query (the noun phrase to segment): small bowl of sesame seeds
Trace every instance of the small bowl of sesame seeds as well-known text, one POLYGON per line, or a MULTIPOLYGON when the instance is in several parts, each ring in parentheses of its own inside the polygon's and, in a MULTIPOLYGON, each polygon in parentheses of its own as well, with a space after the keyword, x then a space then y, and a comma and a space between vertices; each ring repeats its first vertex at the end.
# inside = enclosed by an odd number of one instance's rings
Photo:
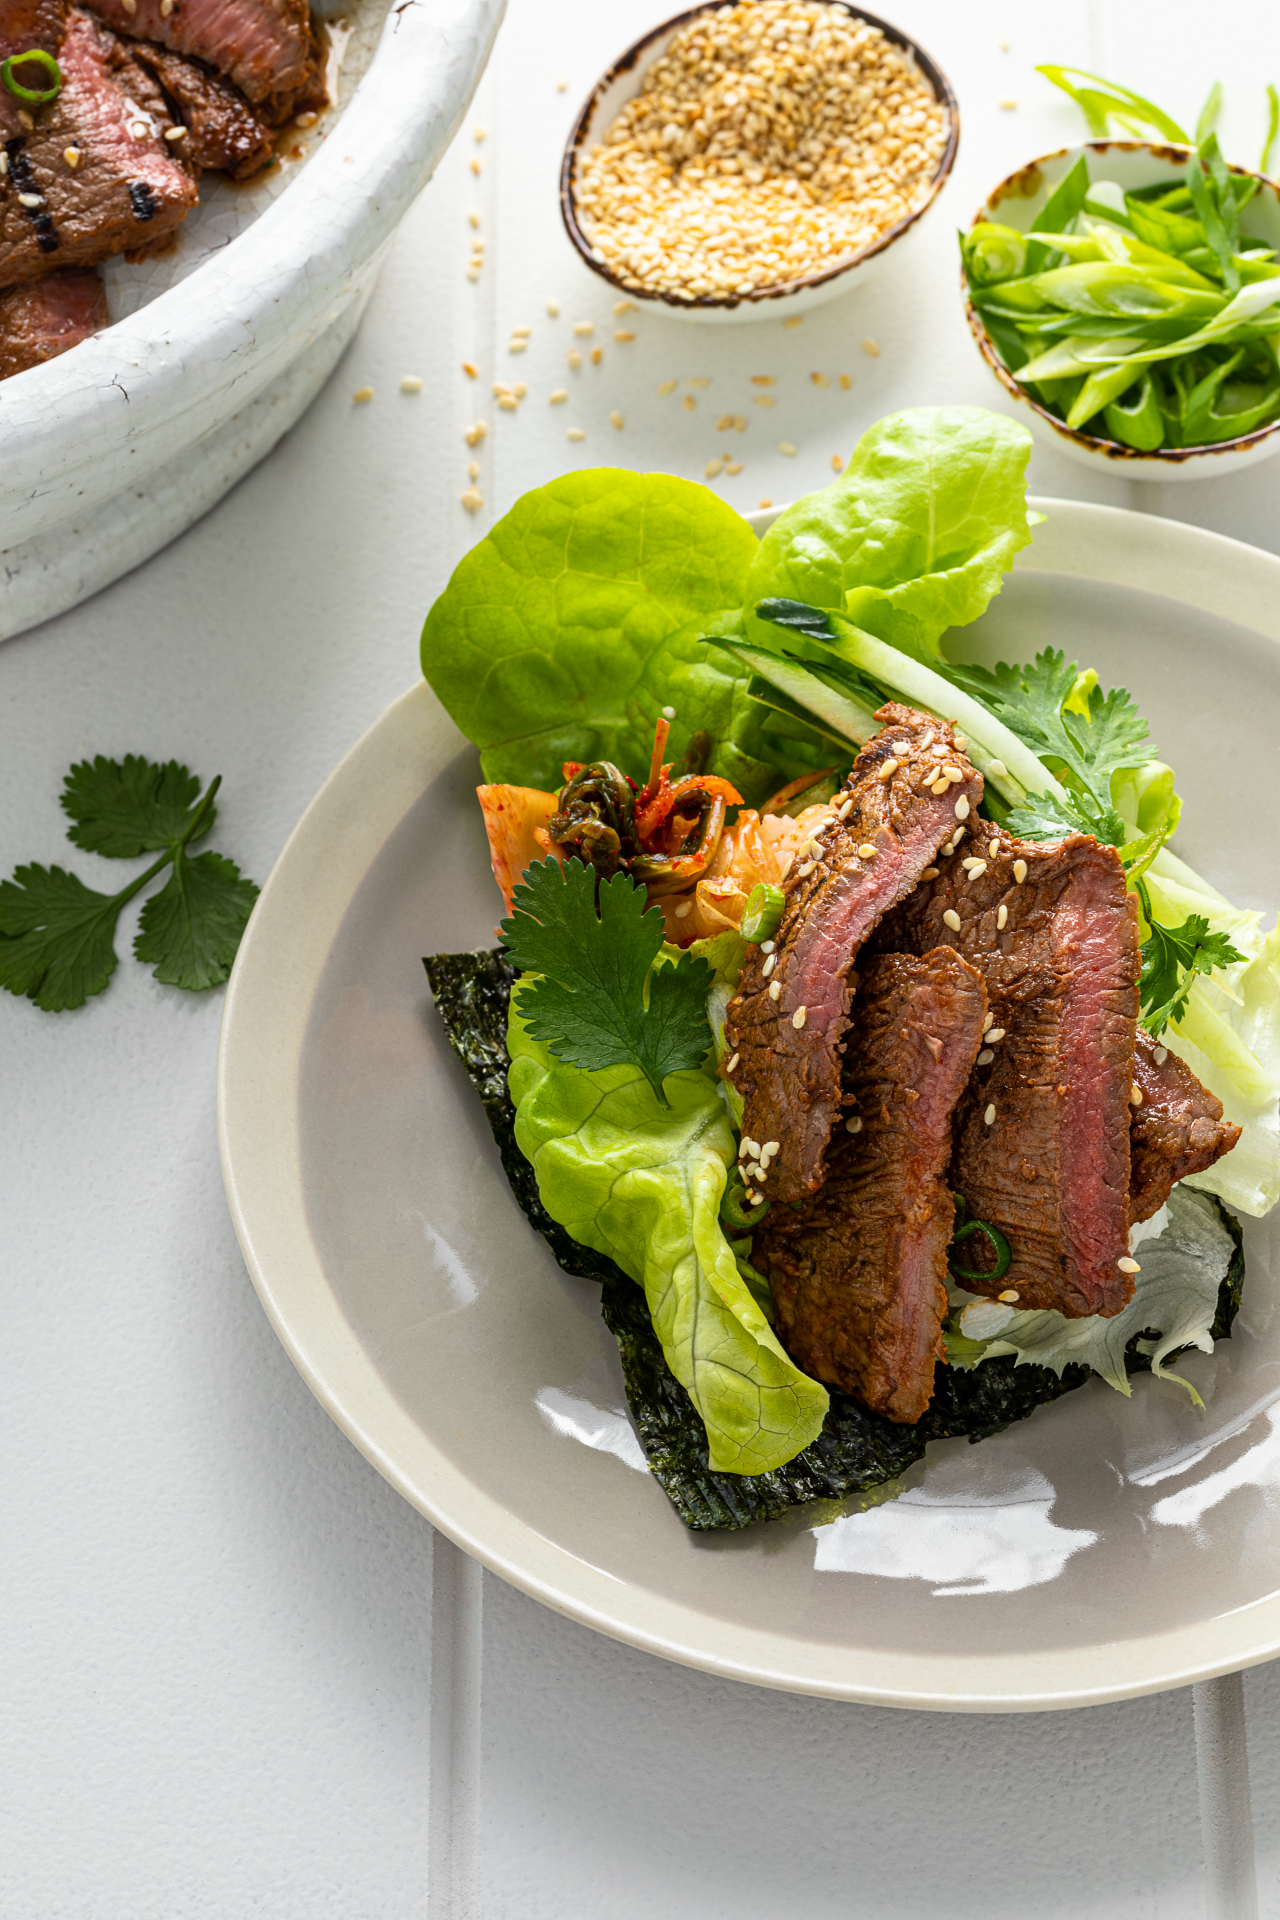
POLYGON ((584 105, 564 150, 560 204, 570 238, 589 267, 629 297, 695 320, 745 320, 798 311, 836 296, 878 265, 892 245, 914 230, 941 193, 955 161, 959 127, 956 96, 936 63, 895 27, 842 0, 711 0, 653 29, 610 66, 584 105))

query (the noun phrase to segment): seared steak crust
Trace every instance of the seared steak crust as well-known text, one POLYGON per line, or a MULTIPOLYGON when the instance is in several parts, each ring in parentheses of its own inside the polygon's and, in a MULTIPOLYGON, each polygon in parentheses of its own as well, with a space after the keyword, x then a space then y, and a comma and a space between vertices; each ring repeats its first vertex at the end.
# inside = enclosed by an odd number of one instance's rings
POLYGON ((311 83, 311 48, 308 0, 182 0, 167 8, 162 0, 87 0, 87 4, 117 32, 199 58, 234 82, 252 103, 266 102, 274 96, 299 96, 311 83))
POLYGON ((9 170, 0 185, 0 286, 17 286, 57 268, 95 264, 125 250, 135 254, 160 250, 197 200, 196 184, 162 137, 171 123, 162 97, 150 77, 131 66, 119 43, 78 7, 71 10, 58 56, 64 88, 55 103, 37 110, 33 129, 5 142, 9 170), (65 158, 69 151, 79 156, 74 166, 65 158))
POLYGON ((753 1258, 769 1273, 784 1347, 799 1366, 896 1422, 916 1423, 932 1398, 936 1360, 942 1357, 941 1325, 947 1311, 946 1264, 955 1204, 944 1176, 951 1156, 953 1111, 973 1068, 981 1040, 987 997, 980 973, 944 946, 919 959, 892 954, 861 966, 849 1035, 846 1082, 860 1126, 854 1135, 842 1128, 830 1146, 826 1184, 796 1210, 775 1206, 753 1240, 753 1258))
POLYGON ((857 757, 842 797, 845 818, 836 817, 788 878, 786 906, 771 956, 753 946, 727 1014, 726 1036, 739 1061, 732 1078, 745 1103, 743 1130, 751 1139, 782 1143, 769 1171, 768 1196, 794 1202, 817 1190, 823 1179, 826 1147, 840 1104, 841 1058, 852 990, 848 974, 859 949, 885 913, 910 893, 937 853, 980 802, 984 785, 946 723, 895 703, 878 711, 884 729, 857 757))
POLYGON ((200 62, 145 43, 136 43, 132 49, 133 60, 151 74, 164 95, 171 117, 187 130, 179 150, 187 164, 196 168, 224 171, 235 180, 249 179, 271 161, 274 152, 272 131, 256 116, 238 90, 200 62))
POLYGON ((877 938, 880 947, 924 953, 941 943, 952 945, 985 976, 992 1029, 957 1117, 951 1180, 975 1214, 1003 1230, 1013 1250, 1013 1265, 999 1281, 965 1283, 974 1292, 1018 1291, 1021 1308, 1056 1309, 1068 1317, 1117 1313, 1132 1296, 1133 1280, 1116 1265, 1127 1253, 1130 1168, 1129 1139, 1139 972, 1136 914, 1117 852, 1082 834, 1054 844, 1023 841, 980 821, 930 885, 920 887, 877 938))
POLYGON ((8 378, 62 354, 108 324, 105 290, 97 271, 76 269, 56 272, 28 285, 0 293, 0 379, 8 378))
MULTIPOLYGON (((18 53, 39 49, 56 57, 64 30, 69 0, 3 0, 0 4, 0 62, 18 53)), ((28 108, 5 88, 0 85, 0 139, 7 139, 28 129, 22 115, 25 109, 28 122, 41 110, 28 108)), ((20 69, 18 77, 25 84, 27 75, 20 69)))
POLYGON ((1131 1126, 1130 1220, 1134 1223, 1151 1218, 1167 1200, 1174 1184, 1187 1175, 1205 1171, 1238 1142, 1241 1127, 1223 1120, 1222 1103, 1200 1083, 1187 1065, 1173 1052, 1159 1045, 1140 1027, 1134 1057, 1134 1082, 1143 1099, 1133 1112, 1131 1126))

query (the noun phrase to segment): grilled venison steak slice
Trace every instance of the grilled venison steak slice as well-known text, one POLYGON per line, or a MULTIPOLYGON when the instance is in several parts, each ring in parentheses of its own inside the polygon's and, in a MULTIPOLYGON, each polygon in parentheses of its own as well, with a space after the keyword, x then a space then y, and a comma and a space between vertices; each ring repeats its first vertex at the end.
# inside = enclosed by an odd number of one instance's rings
POLYGON ((145 43, 136 43, 131 50, 134 62, 147 71, 162 92, 170 117, 187 131, 179 146, 182 158, 191 168, 223 171, 238 181, 250 178, 270 162, 274 154, 272 131, 252 111, 241 92, 202 63, 145 43))
POLYGON ((251 103, 266 103, 285 114, 315 84, 308 0, 179 0, 167 10, 160 0, 86 0, 93 10, 117 32, 199 59, 232 81, 251 103))
POLYGON ((1132 1296, 1133 1280, 1116 1265, 1127 1253, 1130 1163, 1129 1142, 1139 971, 1136 913, 1117 852, 1082 834, 1056 844, 1021 841, 987 822, 978 822, 932 883, 921 886, 877 937, 879 946, 921 953, 950 944, 984 974, 992 1028, 957 1116, 951 1180, 975 1215, 1002 1229, 1011 1244, 1014 1264, 1000 1281, 964 1283, 977 1294, 1016 1289, 1022 1308, 1056 1309, 1068 1317, 1117 1313, 1132 1296))
POLYGON ((57 271, 25 286, 0 293, 0 380, 22 372, 64 353, 109 324, 105 292, 100 276, 92 269, 57 271))
POLYGON ((1151 1218, 1168 1198, 1173 1185, 1187 1175, 1205 1171, 1238 1142, 1241 1128, 1223 1120, 1222 1104, 1197 1078, 1182 1060, 1139 1027, 1134 1062, 1134 1084, 1143 1096, 1131 1117, 1130 1220, 1134 1223, 1151 1218))
POLYGON ((797 1209, 774 1206, 753 1241, 753 1258, 768 1271, 777 1310, 779 1337, 797 1365, 896 1422, 915 1423, 932 1398, 936 1360, 942 1357, 941 1328, 948 1304, 944 1281, 955 1203, 945 1177, 952 1151, 952 1116, 978 1055, 987 1000, 981 975, 950 949, 941 947, 921 958, 887 954, 860 965, 849 1033, 845 1083, 861 1126, 854 1135, 842 1127, 830 1145, 826 1183, 797 1209))
POLYGON ((732 1078, 745 1103, 743 1130, 750 1139, 782 1143, 768 1173, 767 1196, 793 1202, 815 1191, 823 1181, 825 1151, 841 1102, 841 1059, 851 997, 850 969, 863 942, 885 913, 911 892, 937 852, 981 800, 983 784, 945 723, 895 703, 878 711, 884 729, 857 757, 841 800, 851 802, 845 819, 833 818, 809 859, 800 861, 788 877, 786 905, 771 957, 752 947, 727 1015, 726 1036, 739 1058, 732 1078))
POLYGON ((93 265, 125 250, 138 257, 166 246, 198 196, 194 178, 173 155, 162 134, 171 123, 162 98, 149 77, 131 66, 117 41, 83 11, 72 8, 59 52, 64 87, 56 102, 37 111, 34 129, 5 143, 10 165, 0 188, 0 286, 17 286, 59 267, 93 265), (74 167, 65 159, 68 150, 80 156, 74 167))
MULTIPOLYGON (((64 32, 69 0, 0 0, 0 61, 37 48, 56 57, 64 32)), ((6 140, 29 129, 28 124, 40 110, 28 107, 0 85, 0 139, 6 140)), ((17 76, 22 83, 41 89, 46 82, 37 68, 30 69, 30 77, 20 66, 17 76)))

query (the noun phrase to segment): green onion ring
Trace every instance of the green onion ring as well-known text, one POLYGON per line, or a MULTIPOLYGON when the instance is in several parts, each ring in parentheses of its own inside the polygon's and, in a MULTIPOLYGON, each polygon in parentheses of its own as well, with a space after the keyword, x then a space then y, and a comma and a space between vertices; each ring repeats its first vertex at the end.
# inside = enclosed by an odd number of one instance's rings
POLYGON ((719 1216, 722 1225, 734 1232, 750 1232, 759 1225, 769 1210, 769 1202, 749 1208, 745 1203, 745 1184, 736 1168, 730 1177, 720 1203, 719 1216))
POLYGON ((11 95, 27 104, 44 104, 56 99, 62 90, 63 78, 60 67, 51 53, 39 48, 34 48, 25 52, 12 55, 0 63, 0 79, 11 95), (40 66, 51 80, 50 86, 43 90, 26 87, 15 77, 15 68, 31 65, 40 66))
POLYGON ((1012 1257, 1010 1245, 1000 1230, 982 1220, 972 1219, 967 1221, 954 1232, 952 1246, 974 1232, 981 1233, 988 1241, 996 1257, 996 1263, 993 1268, 981 1270, 962 1267, 952 1258, 949 1263, 952 1274, 960 1280, 989 1280, 1001 1278, 1009 1269, 1012 1257))

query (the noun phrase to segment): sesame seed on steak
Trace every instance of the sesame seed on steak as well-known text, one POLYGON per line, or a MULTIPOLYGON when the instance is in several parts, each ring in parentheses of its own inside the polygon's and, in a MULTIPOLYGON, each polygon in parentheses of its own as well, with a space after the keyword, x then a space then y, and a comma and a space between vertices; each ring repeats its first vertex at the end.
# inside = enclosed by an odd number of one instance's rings
POLYGON ((1134 1223, 1151 1218, 1167 1200, 1174 1184, 1189 1174, 1204 1172, 1235 1145, 1242 1131, 1238 1125, 1223 1120, 1223 1106, 1177 1055, 1139 1028, 1134 1060, 1134 1085, 1143 1097, 1132 1113, 1130 1133, 1131 1149, 1130 1218, 1134 1223))
POLYGON ((893 702, 878 712, 884 728, 857 756, 835 817, 786 882, 786 904, 771 955, 751 947, 726 1018, 726 1036, 739 1061, 731 1078, 744 1099, 744 1134, 781 1143, 768 1175, 768 1199, 800 1200, 822 1185, 826 1147, 841 1104, 841 1064, 851 996, 850 970, 862 944, 886 912, 910 894, 940 849, 971 816, 982 798, 983 784, 946 722, 893 702))
POLYGON ((824 1186, 796 1208, 773 1206, 754 1238, 752 1259, 769 1274, 783 1344, 799 1366, 894 1421, 913 1423, 922 1416, 933 1395, 935 1364, 943 1355, 941 1329, 948 1305, 945 1277, 956 1206, 946 1176, 951 1156, 953 1115, 979 1050, 988 999, 981 975, 947 946, 919 958, 890 954, 860 964, 850 1026, 845 1081, 855 1112, 831 1140, 824 1186))

